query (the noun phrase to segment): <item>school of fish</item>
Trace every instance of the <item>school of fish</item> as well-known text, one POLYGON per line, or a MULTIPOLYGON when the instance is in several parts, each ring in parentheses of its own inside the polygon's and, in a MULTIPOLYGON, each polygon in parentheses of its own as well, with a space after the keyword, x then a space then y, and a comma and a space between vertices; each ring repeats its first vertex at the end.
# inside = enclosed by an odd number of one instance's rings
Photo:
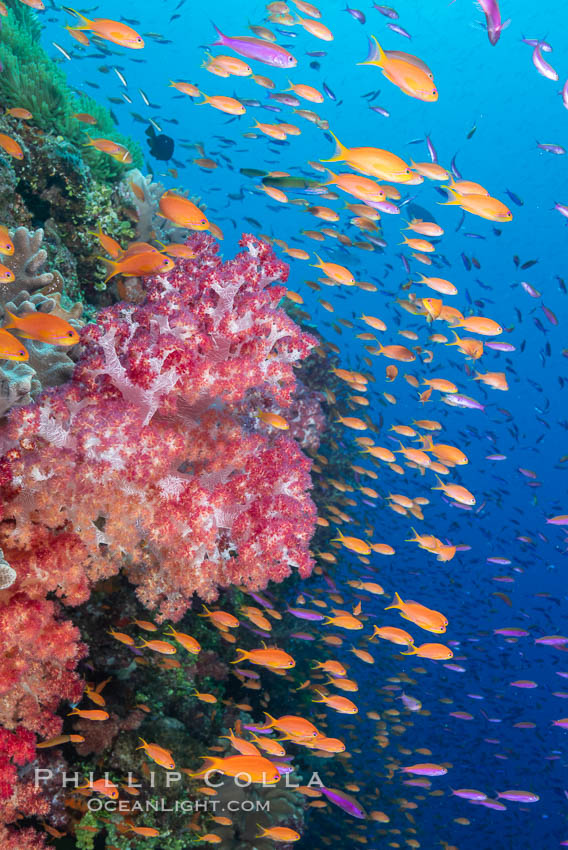
MULTIPOLYGON (((542 540, 568 526, 566 493, 541 493, 546 508, 536 504, 541 468, 511 467, 504 446, 514 453, 525 432, 499 398, 525 378, 515 367, 515 352, 524 352, 519 301, 526 295, 542 313, 532 319, 544 338, 542 365, 552 356, 548 334, 560 321, 529 281, 517 285, 514 305, 497 303, 488 284, 471 276, 483 268, 478 258, 464 249, 461 268, 444 256, 446 234, 496 241, 523 202, 516 193, 485 184, 483 161, 475 173, 462 176, 455 160, 441 164, 430 134, 409 143, 428 153, 414 158, 389 148, 389 130, 354 125, 340 140, 328 108, 339 99, 322 78, 319 88, 304 81, 305 54, 289 41, 302 43, 313 71, 332 48, 344 63, 365 66, 372 90, 363 96, 376 115, 390 117, 375 99, 392 86, 408 112, 417 100, 434 108, 446 95, 435 79, 440 56, 420 54, 420 34, 406 31, 395 8, 374 3, 364 11, 346 7, 347 16, 366 28, 359 57, 341 54, 342 33, 326 23, 326 4, 268 2, 261 20, 249 24, 245 9, 237 36, 215 25, 200 68, 187 68, 187 76, 204 82, 170 80, 167 56, 159 73, 180 104, 216 110, 235 133, 180 143, 200 155, 193 161, 203 173, 234 166, 228 153, 238 145, 254 165, 240 167, 244 188, 228 204, 264 197, 270 214, 263 223, 245 214, 243 220, 291 262, 293 286, 286 295, 298 318, 319 331, 330 367, 326 401, 333 412, 334 436, 315 457, 312 470, 330 496, 318 520, 315 576, 300 588, 292 605, 278 611, 270 593, 250 593, 240 619, 227 611, 203 608, 203 618, 235 647, 234 674, 245 689, 269 695, 271 675, 290 682, 290 714, 272 715, 230 731, 231 756, 210 755, 204 765, 182 768, 193 777, 248 774, 252 782, 277 783, 290 770, 294 754, 307 748, 320 759, 322 783, 297 787, 314 813, 313 847, 367 845, 458 850, 461 829, 470 827, 477 847, 520 847, 520 831, 551 787, 550 764, 563 759, 562 745, 568 719, 562 717, 562 690, 521 699, 540 684, 539 668, 551 655, 558 689, 568 674, 560 653, 568 650, 560 601, 545 590, 518 589, 542 540), (311 157, 280 169, 306 123, 319 130, 311 157), (524 486, 526 513, 501 524, 498 511, 524 486), (541 763, 523 758, 526 735, 539 735, 541 763), (285 647, 273 645, 270 632, 278 620, 290 630, 285 647), (346 456, 342 478, 327 473, 332 451, 346 456), (273 117, 267 122, 251 117, 261 98, 273 117), (538 647, 537 663, 527 662, 522 642, 538 647), (417 55, 398 49, 401 39, 415 41, 417 55), (519 809, 524 818, 502 826, 511 809, 519 809), (497 694, 484 683, 488 674, 501 687, 497 694), (266 225, 269 220, 282 222, 277 234, 266 225), (350 308, 352 293, 364 311, 350 308), (433 832, 420 828, 423 816, 433 832), (337 808, 346 820, 338 827, 337 808)), ((118 21, 66 8, 49 20, 66 32, 66 46, 52 42, 69 70, 88 46, 107 59, 119 47, 122 103, 131 103, 125 69, 131 50, 142 51, 148 39, 169 44, 159 33, 138 33, 140 21, 120 15, 118 21)), ((100 229, 97 235, 108 280, 157 274, 192 256, 187 245, 135 242, 123 247, 100 229)), ((64 320, 37 313, 17 317, 8 313, 0 333, 0 359, 27 360, 24 339, 73 346, 80 337, 64 320)), ((178 651, 197 656, 202 649, 194 636, 144 620, 111 630, 112 637, 174 666, 178 651)), ((219 202, 193 203, 182 191, 201 192, 197 181, 163 192, 159 213, 174 225, 223 237, 219 202)), ((94 116, 76 114, 85 127, 85 144, 127 165, 133 159, 125 146, 97 136, 94 116)), ((102 685, 85 690, 85 701, 69 713, 95 723, 108 719, 102 685)), ((480 0, 489 47, 497 47, 505 28, 497 0, 480 0)), ((560 77, 547 60, 551 44, 523 36, 538 75, 555 83, 560 77)), ((172 771, 184 756, 141 738, 139 747, 151 763, 172 771)), ((260 829, 259 837, 286 844, 301 840, 299 832, 283 826, 260 829)), ((115 798, 128 787, 94 782, 81 789, 115 798)), ((545 440, 550 403, 544 395, 536 416, 543 429, 531 452, 545 440)), ((264 427, 286 430, 290 425, 279 414, 258 410, 264 427)), ((0 148, 18 161, 25 155, 17 140, 0 134, 0 148)), ((125 831, 141 837, 159 837, 159 830, 126 821, 125 831)), ((194 13, 180 0, 169 19, 185 23, 194 13)), ((10 256, 14 249, 8 229, 0 227, 0 254, 10 256)), ((537 263, 521 259, 522 245, 513 265, 520 275, 537 263)), ((38 744, 42 748, 82 739, 71 734, 38 744)), ((200 839, 205 845, 222 842, 213 825, 200 839)), ((216 696, 195 690, 196 698, 214 710, 216 696)), ((562 156, 562 145, 537 143, 541 151, 562 156)), ((13 107, 12 117, 33 122, 33 113, 13 107)), ((563 834, 534 850, 568 844, 563 834)), ((14 274, 0 263, 0 278, 9 283, 14 274)), ((568 109, 568 79, 558 104, 568 109)), ((162 175, 178 181, 180 163, 162 175)), ((43 0, 20 0, 41 13, 43 0)), ((568 219, 568 205, 556 203, 556 212, 568 219)))

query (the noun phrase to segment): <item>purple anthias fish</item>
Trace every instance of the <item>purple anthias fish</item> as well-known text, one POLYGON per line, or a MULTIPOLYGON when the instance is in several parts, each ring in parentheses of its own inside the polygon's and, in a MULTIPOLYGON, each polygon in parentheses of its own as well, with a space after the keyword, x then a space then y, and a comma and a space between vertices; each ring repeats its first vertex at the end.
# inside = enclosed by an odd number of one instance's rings
POLYGON ((533 63, 539 74, 556 82, 559 78, 558 73, 554 70, 550 64, 545 61, 542 55, 540 43, 533 49, 532 59, 533 63))
POLYGON ((493 350, 505 352, 511 352, 516 350, 515 346, 509 343, 493 341, 485 342, 485 347, 493 350))
POLYGON ((257 593, 249 591, 249 595, 259 604, 267 608, 274 609, 274 605, 265 597, 257 593))
POLYGON ((566 153, 565 148, 561 146, 556 144, 540 143, 537 142, 537 147, 547 152, 557 155, 562 155, 566 153))
POLYGON ((437 164, 438 160, 437 153, 433 144, 429 136, 426 134, 426 141, 428 149, 429 154, 432 162, 437 164))
POLYGON ((497 793, 497 797, 510 801, 516 802, 531 803, 536 802, 540 799, 539 796, 531 792, 518 790, 508 790, 506 791, 497 793))
POLYGON ((352 9, 346 4, 344 11, 348 12, 354 19, 358 21, 362 24, 365 24, 366 18, 363 12, 357 9, 352 9))
POLYGON ((469 801, 474 805, 481 805, 488 808, 500 811, 506 810, 506 807, 501 803, 495 800, 491 800, 487 800, 475 801, 469 801))
POLYGON ((509 24, 510 20, 502 22, 499 6, 497 0, 479 0, 479 4, 485 15, 486 21, 486 26, 489 40, 492 45, 496 45, 500 37, 501 33, 509 24))
POLYGON ((324 81, 323 86, 323 87, 325 94, 332 100, 336 102, 337 98, 335 94, 324 81))
POLYGON ((536 298, 540 297, 540 292, 539 292, 535 289, 528 283, 523 281, 521 285, 523 288, 531 297, 536 298))
POLYGON ((444 396, 444 401, 451 406, 473 409, 484 411, 485 409, 484 405, 472 398, 465 395, 457 394, 444 396))
POLYGON ((549 322, 554 326, 558 326, 558 320, 555 314, 541 302, 541 308, 549 322))
POLYGON ((320 622, 325 619, 325 615, 321 614, 318 612, 305 609, 300 609, 287 607, 287 612, 300 619, 302 619, 316 622, 320 622))
POLYGON ((400 208, 393 203, 389 201, 375 201, 377 202, 366 201, 367 205, 372 207, 383 213, 388 214, 400 214, 400 208))
POLYGON ((564 107, 568 109, 568 81, 567 79, 561 91, 561 97, 562 95, 563 103, 564 107))
POLYGON ((270 93, 269 97, 276 100, 281 103, 288 106, 295 107, 300 106, 300 100, 295 96, 284 93, 270 93))
POLYGON ((317 787, 327 798, 331 802, 353 816, 364 820, 367 816, 364 810, 354 798, 337 789, 327 788, 324 786, 317 787))
POLYGON ((386 26, 394 32, 410 40, 412 38, 411 34, 399 25, 398 24, 388 23, 386 26))
POLYGON ((451 789, 453 795, 467 800, 473 801, 477 801, 486 800, 488 795, 483 792, 472 789, 451 789))
POLYGON ((392 20, 396 20, 399 16, 395 9, 391 7, 375 4, 374 2, 373 7, 386 17, 390 18, 392 20))
POLYGON ((260 679, 260 674, 253 671, 242 668, 237 667, 234 671, 245 677, 253 679, 260 679))
POLYGON ((548 524, 560 526, 564 526, 568 525, 568 515, 561 515, 563 516, 554 517, 546 520, 547 525, 548 524))
POLYGON ((566 218, 568 218, 568 206, 559 203, 555 203, 554 205, 554 209, 561 213, 560 214, 566 218))
POLYGON ((543 645, 548 646, 561 646, 568 643, 568 638, 563 636, 546 636, 544 637, 535 639, 535 644, 543 645))
POLYGON ((213 25, 218 35, 218 40, 212 44, 228 47, 238 54, 247 58, 259 61, 270 66, 289 69, 297 65, 297 59, 284 48, 274 43, 265 40, 247 36, 237 37, 225 36, 214 23, 213 25))

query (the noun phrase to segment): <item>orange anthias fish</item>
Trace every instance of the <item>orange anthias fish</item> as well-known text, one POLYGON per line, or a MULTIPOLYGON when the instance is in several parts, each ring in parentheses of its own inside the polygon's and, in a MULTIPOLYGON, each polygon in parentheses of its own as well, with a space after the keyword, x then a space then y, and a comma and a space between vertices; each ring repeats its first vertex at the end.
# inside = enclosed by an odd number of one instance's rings
POLYGON ((98 122, 96 118, 88 113, 75 113, 71 116, 83 123, 91 125, 96 125, 98 122))
POLYGON ((168 770, 175 770, 175 762, 170 751, 154 743, 148 744, 144 739, 140 738, 142 744, 136 748, 138 750, 143 749, 149 757, 151 759, 157 764, 168 770))
POLYGON ((24 362, 29 359, 29 354, 19 339, 4 329, 0 329, 0 359, 24 362))
POLYGON ((199 231, 208 229, 210 225, 208 220, 203 211, 191 201, 183 196, 178 195, 171 191, 167 191, 161 196, 159 204, 159 215, 167 219, 177 226, 194 230, 199 231))
POLYGON ((313 703, 324 703, 339 713, 344 714, 353 714, 358 713, 358 708, 352 701, 345 697, 334 695, 329 696, 316 689, 316 692, 322 699, 313 699, 313 703))
POLYGON ((253 664, 277 670, 290 669, 295 666, 295 661, 292 656, 282 650, 275 648, 254 649, 249 651, 236 647, 237 651, 241 656, 231 663, 241 663, 245 660, 249 661, 253 664))
POLYGON ((95 721, 104 721, 108 719, 110 715, 105 711, 100 709, 86 710, 75 708, 70 712, 69 711, 68 716, 76 715, 84 719, 95 721))
POLYGON ((408 651, 402 653, 402 655, 416 655, 419 657, 434 660, 448 660, 453 657, 453 651, 444 645, 435 643, 427 643, 416 647, 414 645, 408 648, 408 651))
POLYGON ((110 139, 102 138, 104 137, 93 138, 89 137, 89 141, 85 143, 85 146, 93 147, 97 150, 110 156, 118 161, 128 164, 132 163, 132 156, 126 147, 110 139))
POLYGON ((405 603, 395 591, 393 602, 384 610, 398 609, 401 616, 419 626, 425 630, 435 633, 440 634, 445 632, 448 621, 444 615, 437 611, 428 608, 418 603, 408 600, 405 603))
POLYGON ((359 172, 388 182, 401 183, 407 183, 413 180, 415 176, 409 167, 401 158, 389 151, 372 147, 366 147, 348 148, 340 142, 338 138, 330 131, 336 145, 336 150, 332 158, 320 161, 327 162, 345 161, 352 168, 359 172))
POLYGON ((50 313, 34 312, 20 316, 16 316, 8 311, 5 312, 9 320, 4 327, 5 330, 11 329, 15 330, 24 338, 53 345, 66 346, 71 346, 79 342, 79 334, 67 321, 50 313))
POLYGON ((285 418, 279 414, 269 411, 257 410, 257 416, 262 422, 280 430, 289 430, 289 424, 285 418))
POLYGON ((384 51, 375 37, 371 36, 369 43, 369 52, 366 61, 357 64, 364 65, 376 65, 381 69, 384 76, 392 82, 402 91, 406 94, 417 99, 428 102, 438 101, 438 93, 433 81, 432 73, 426 64, 421 60, 409 54, 396 51, 384 51))
POLYGON ((5 226, 0 226, 0 254, 3 254, 7 256, 12 256, 14 253, 14 245, 12 239, 8 230, 5 226))
POLYGON ((382 639, 387 640, 398 645, 407 646, 411 646, 413 643, 413 638, 409 633, 401 629, 394 627, 377 627, 376 624, 373 628, 374 630, 370 640, 376 636, 382 639))
POLYGON ((507 222, 512 221, 513 216, 510 210, 500 201, 487 195, 467 194, 461 194, 453 188, 446 187, 447 191, 454 197, 441 205, 458 205, 464 210, 485 219, 498 222, 507 222))
POLYGON ((23 150, 19 143, 11 137, 3 133, 0 133, 0 146, 4 151, 17 160, 23 160, 24 156, 23 150))
POLYGON ((99 18, 91 20, 72 8, 67 9, 81 19, 82 23, 74 27, 69 27, 69 31, 89 31, 100 39, 107 40, 118 45, 132 49, 140 49, 144 47, 144 41, 140 35, 130 27, 123 23, 108 19, 99 18))
POLYGON ((206 776, 210 772, 217 771, 225 775, 233 777, 246 775, 254 783, 276 784, 280 778, 280 773, 273 763, 263 756, 238 755, 219 758, 210 756, 204 757, 209 762, 199 772, 190 775, 194 777, 206 776))
POLYGON ((198 641, 191 636, 184 633, 178 632, 170 625, 168 625, 169 633, 167 630, 165 634, 172 637, 185 648, 189 652, 196 655, 201 651, 201 647, 198 641))
POLYGON ((266 728, 274 728, 294 738, 310 738, 315 737, 319 734, 317 728, 309 721, 302 717, 289 715, 282 716, 276 719, 269 714, 265 712, 266 717, 268 717, 270 723, 266 724, 266 728))
POLYGON ((269 838, 277 842, 294 842, 300 840, 301 836, 299 833, 292 829, 287 827, 278 827, 278 826, 266 828, 261 826, 260 828, 261 832, 255 838, 269 838))
POLYGON ((122 259, 116 260, 110 260, 101 258, 109 268, 110 272, 104 280, 107 282, 116 275, 121 275, 125 277, 134 277, 151 275, 159 273, 165 273, 171 270, 174 266, 174 261, 170 258, 156 251, 145 253, 137 253, 126 256, 122 259))

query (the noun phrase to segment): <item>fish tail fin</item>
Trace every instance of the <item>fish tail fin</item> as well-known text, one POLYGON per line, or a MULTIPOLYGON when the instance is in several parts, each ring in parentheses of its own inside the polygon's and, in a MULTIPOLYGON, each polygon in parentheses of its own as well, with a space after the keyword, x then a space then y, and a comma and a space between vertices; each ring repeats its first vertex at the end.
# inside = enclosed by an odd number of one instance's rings
POLYGON ((379 355, 384 351, 384 347, 379 341, 378 345, 378 349, 376 353, 379 355))
POLYGON ((316 692, 322 699, 312 699, 312 702, 317 703, 319 703, 326 702, 324 701, 322 692, 319 689, 315 688, 316 692))
POLYGON ((5 312, 5 316, 8 320, 7 324, 3 325, 3 329, 17 328, 17 317, 12 313, 6 309, 5 312))
POLYGON ((267 712, 265 710, 264 714, 268 719, 270 723, 269 727, 267 728, 273 728, 277 722, 275 718, 267 712))
POLYGON ((62 7, 64 10, 73 14, 84 22, 84 25, 73 27, 71 29, 81 30, 86 29, 91 25, 92 21, 81 13, 74 9, 70 7, 62 7))
POLYGON ((310 267, 318 268, 322 268, 323 264, 322 260, 316 252, 314 252, 314 255, 318 261, 318 263, 316 264, 310 264, 310 267))
POLYGON ((219 764, 222 763, 222 759, 217 758, 212 756, 203 756, 202 758, 206 760, 206 762, 210 762, 209 764, 205 764, 202 769, 194 773, 187 774, 193 778, 203 777, 209 772, 218 768, 219 764))
POLYGON ((412 646, 408 648, 408 651, 399 653, 402 655, 413 655, 417 653, 417 649, 413 644, 412 646))
POLYGON ((403 604, 403 602, 398 593, 397 591, 396 593, 395 591, 393 601, 383 610, 387 610, 396 608, 400 608, 403 604))
POLYGON ((365 61, 357 63, 357 65, 376 65, 380 67, 384 66, 387 57, 375 36, 372 35, 368 40, 368 54, 365 61))
POLYGON ((454 196, 443 202, 439 202, 439 205, 461 205, 461 198, 459 192, 454 188, 455 184, 452 177, 452 182, 450 185, 446 185, 442 187, 447 191, 449 195, 454 196))
POLYGON ((455 338, 453 342, 448 342, 444 344, 448 346, 460 345, 461 343, 460 339, 458 335, 455 331, 451 331, 453 332, 455 338))
POLYGON ((199 94, 205 99, 201 102, 197 103, 194 104, 198 106, 201 105, 206 105, 210 100, 210 96, 207 95, 201 91, 199 91, 199 94))
POLYGON ((236 650, 239 653, 241 653, 241 657, 234 660, 229 663, 233 664, 240 663, 249 657, 250 653, 247 651, 241 648, 237 647, 236 650))
POLYGON ((441 490, 443 491, 445 489, 443 483, 437 474, 436 477, 439 486, 430 488, 433 490, 441 490))
POLYGON ((105 279, 105 283, 113 277, 118 274, 120 274, 119 263, 110 259, 98 256, 97 259, 101 260, 104 264, 108 273, 107 277, 105 279))
POLYGON ((78 714, 78 710, 77 708, 73 708, 71 712, 69 712, 67 716, 70 716, 78 714))
POLYGON ((345 159, 345 155, 349 149, 341 143, 335 134, 330 130, 328 131, 333 138, 336 145, 336 149, 333 156, 328 159, 323 159, 319 162, 330 162, 341 161, 345 159))
POLYGON ((327 625, 333 622, 333 618, 326 616, 322 622, 322 625, 327 625))
POLYGON ((220 30, 212 20, 211 22, 218 36, 217 40, 212 43, 213 46, 220 45, 225 46, 227 42, 226 37, 220 30))
POLYGON ((141 746, 134 748, 137 750, 143 749, 147 746, 147 742, 143 739, 140 736, 139 740, 143 742, 142 743, 141 746))

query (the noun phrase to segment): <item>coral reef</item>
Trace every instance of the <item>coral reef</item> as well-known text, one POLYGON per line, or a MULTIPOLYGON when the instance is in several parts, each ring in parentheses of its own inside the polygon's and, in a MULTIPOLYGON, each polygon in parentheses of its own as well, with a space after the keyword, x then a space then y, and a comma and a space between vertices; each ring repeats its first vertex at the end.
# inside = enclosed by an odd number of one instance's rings
MULTIPOLYGON (((13 232, 14 254, 4 257, 4 264, 14 273, 14 281, 2 285, 0 292, 0 306, 5 321, 8 312, 19 316, 35 311, 51 313, 67 320, 78 330, 85 324, 82 318, 83 306, 78 302, 67 310, 61 305, 63 281, 58 272, 47 272, 43 270, 48 254, 42 246, 44 232, 40 229, 32 233, 24 227, 19 227, 13 232)), ((80 346, 66 347, 54 346, 30 340, 25 343, 30 359, 25 362, 0 361, 0 417, 4 416, 14 406, 28 404, 46 387, 59 385, 70 379, 80 346)))
MULTIPOLYGON (((37 16, 31 9, 17 0, 7 0, 8 14, 3 20, 0 58, 3 68, 0 78, 0 100, 6 107, 24 107, 33 114, 35 126, 79 147, 85 143, 84 127, 73 117, 75 113, 87 112, 95 117, 97 134, 112 138, 128 148, 136 165, 142 164, 142 151, 136 143, 118 133, 109 110, 84 95, 76 97, 67 84, 65 75, 43 50, 40 43, 41 25, 37 16)), ((96 179, 102 181, 114 180, 124 172, 125 166, 109 157, 90 149, 84 156, 91 168, 96 179)), ((25 145, 27 132, 32 132, 13 121, 12 126, 23 134, 18 140, 25 145)))
MULTIPOLYGON (((8 731, 20 725, 45 737, 59 733, 63 722, 55 713, 61 699, 77 702, 84 691, 75 667, 86 651, 76 627, 61 618, 61 601, 72 607, 88 601, 93 584, 123 570, 145 606, 158 609, 158 618, 179 619, 191 604, 194 591, 208 601, 217 595, 219 586, 242 584, 255 590, 289 575, 293 566, 305 577, 313 567, 308 547, 315 525, 315 507, 308 496, 310 463, 290 436, 261 425, 249 402, 259 394, 281 411, 291 406, 296 386, 294 368, 315 344, 278 306, 284 289, 269 284, 285 279, 287 268, 276 260, 269 246, 249 236, 242 238, 246 250, 227 264, 219 259, 211 237, 199 233, 189 241, 198 259, 179 262, 171 273, 148 281, 146 301, 140 306, 119 304, 101 311, 98 324, 82 328, 82 354, 68 383, 43 392, 35 403, 12 410, 0 434, 5 452, 0 463, 3 514, 0 529, 4 568, 15 570, 16 579, 0 593, 0 656, 3 672, 0 694, 0 720, 8 731), (13 651, 17 631, 18 653, 13 651)), ((143 716, 138 710, 112 720, 99 741, 87 740, 85 754, 111 745, 120 730, 136 728, 143 716)), ((211 656, 193 668, 210 687, 226 678, 226 670, 211 656)), ((123 748, 121 735, 111 749, 121 772, 132 763, 132 746, 123 748)), ((174 720, 157 731, 167 741, 168 729, 184 725, 174 720)), ((185 672, 187 698, 195 705, 189 683, 185 672)))

